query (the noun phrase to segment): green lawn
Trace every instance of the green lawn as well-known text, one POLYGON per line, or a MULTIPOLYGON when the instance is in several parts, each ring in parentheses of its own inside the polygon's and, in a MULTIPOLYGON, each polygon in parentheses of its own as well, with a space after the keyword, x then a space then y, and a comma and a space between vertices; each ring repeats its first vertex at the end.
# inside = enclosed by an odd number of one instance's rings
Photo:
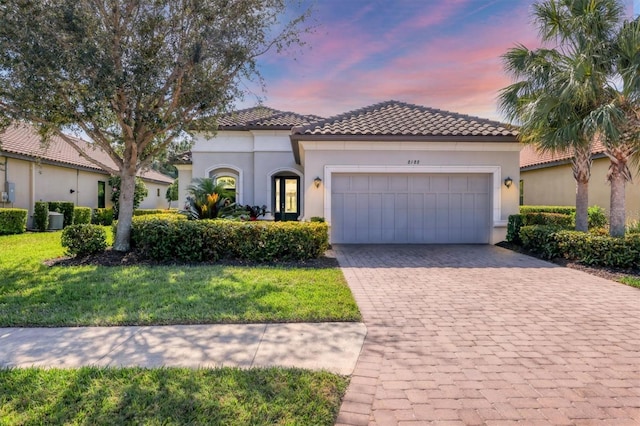
POLYGON ((195 424, 239 425, 333 425, 347 384, 347 379, 329 373, 277 368, 245 370, 233 369, 196 370, 175 368, 151 369, 132 368, 116 369, 84 368, 71 370, 29 368, 25 369, 0 369, 0 424, 47 424, 92 425, 133 424, 158 425, 195 424))
POLYGON ((0 326, 85 326, 280 322, 357 321, 361 319, 357 306, 340 270, 336 268, 244 267, 218 266, 130 266, 114 267, 92 266, 45 266, 42 261, 63 255, 59 232, 0 236, 0 326))
POLYGON ((620 279, 619 281, 625 284, 633 287, 640 288, 640 278, 631 276, 627 276, 620 279))

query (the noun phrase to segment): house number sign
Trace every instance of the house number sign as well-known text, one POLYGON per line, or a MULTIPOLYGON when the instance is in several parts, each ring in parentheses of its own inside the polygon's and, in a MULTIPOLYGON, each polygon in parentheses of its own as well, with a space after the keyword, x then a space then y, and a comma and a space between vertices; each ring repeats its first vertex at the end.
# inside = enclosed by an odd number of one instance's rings
POLYGON ((420 160, 408 160, 407 164, 410 165, 418 165, 420 162, 420 160))

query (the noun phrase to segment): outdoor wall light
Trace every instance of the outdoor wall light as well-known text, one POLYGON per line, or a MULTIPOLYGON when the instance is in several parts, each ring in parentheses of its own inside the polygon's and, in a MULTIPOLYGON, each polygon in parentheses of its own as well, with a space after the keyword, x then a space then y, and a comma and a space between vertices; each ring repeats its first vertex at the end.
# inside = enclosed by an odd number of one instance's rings
POLYGON ((318 188, 319 188, 320 184, 321 184, 322 180, 320 177, 316 177, 313 182, 314 182, 315 187, 318 188))
POLYGON ((509 177, 507 177, 504 181, 504 185, 508 188, 510 188, 512 186, 513 182, 513 180, 509 177))
POLYGON ((71 189, 69 190, 70 194, 76 193, 75 192, 75 190, 73 189, 71 189))

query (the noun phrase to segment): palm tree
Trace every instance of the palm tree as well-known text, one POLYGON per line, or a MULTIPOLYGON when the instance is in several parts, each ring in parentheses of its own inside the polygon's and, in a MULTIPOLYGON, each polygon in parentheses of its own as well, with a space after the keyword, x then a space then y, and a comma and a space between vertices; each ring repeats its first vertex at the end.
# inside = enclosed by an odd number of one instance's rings
POLYGON ((213 219, 217 218, 225 211, 233 208, 233 204, 228 193, 222 184, 216 184, 212 178, 196 178, 187 189, 190 195, 187 197, 188 207, 187 214, 193 219, 213 219))
POLYGON ((505 68, 517 81, 500 92, 500 109, 513 121, 520 125, 520 138, 522 142, 535 144, 539 150, 554 152, 572 151, 572 168, 576 184, 576 230, 588 231, 588 187, 591 165, 591 147, 598 131, 589 119, 601 103, 607 78, 610 74, 611 62, 608 57, 612 36, 623 10, 617 0, 549 0, 534 4, 534 15, 543 43, 555 42, 558 47, 554 49, 540 48, 532 51, 521 45, 511 49, 503 57, 505 68))

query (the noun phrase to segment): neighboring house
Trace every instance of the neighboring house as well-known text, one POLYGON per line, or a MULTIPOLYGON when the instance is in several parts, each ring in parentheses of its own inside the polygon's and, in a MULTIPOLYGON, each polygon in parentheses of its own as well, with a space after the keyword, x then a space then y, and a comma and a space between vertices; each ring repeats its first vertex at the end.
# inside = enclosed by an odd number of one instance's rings
MULTIPOLYGON (((42 146, 40 137, 34 128, 26 124, 19 124, 8 127, 0 136, 0 191, 8 193, 12 189, 13 202, 0 200, 0 207, 11 207, 28 209, 31 216, 35 201, 71 201, 76 205, 94 208, 111 206, 111 189, 108 184, 109 174, 79 155, 74 149, 60 138, 53 136, 46 146, 42 146)), ((148 190, 148 195, 142 202, 139 208, 166 208, 168 204, 166 200, 166 191, 173 179, 156 171, 150 170, 140 174, 148 190)), ((86 145, 90 156, 109 165, 115 165, 105 152, 98 148, 92 148, 88 142, 75 138, 77 142, 86 145)))
POLYGON ((197 136, 192 151, 178 159, 180 201, 185 201, 187 187, 193 178, 211 177, 223 183, 235 193, 236 201, 242 204, 265 205, 271 213, 267 219, 284 220, 309 220, 313 217, 324 217, 330 226, 330 238, 333 243, 494 243, 505 239, 507 216, 518 212, 518 192, 516 184, 508 189, 503 182, 508 177, 516 183, 519 178, 517 133, 494 121, 393 101, 388 101, 326 119, 259 107, 244 110, 222 117, 216 137, 197 136))
MULTIPOLYGON (((520 156, 520 180, 521 204, 528 205, 566 205, 575 206, 576 186, 571 167, 571 152, 566 152, 553 154, 549 153, 539 153, 531 144, 523 147, 520 156)), ((591 177, 589 183, 589 206, 598 205, 608 212, 610 204, 610 186, 606 178, 610 162, 609 158, 604 154, 605 148, 601 143, 596 143, 592 151, 592 162, 591 177)), ((640 220, 640 185, 636 180, 626 185, 626 213, 627 221, 635 221, 640 220)))

